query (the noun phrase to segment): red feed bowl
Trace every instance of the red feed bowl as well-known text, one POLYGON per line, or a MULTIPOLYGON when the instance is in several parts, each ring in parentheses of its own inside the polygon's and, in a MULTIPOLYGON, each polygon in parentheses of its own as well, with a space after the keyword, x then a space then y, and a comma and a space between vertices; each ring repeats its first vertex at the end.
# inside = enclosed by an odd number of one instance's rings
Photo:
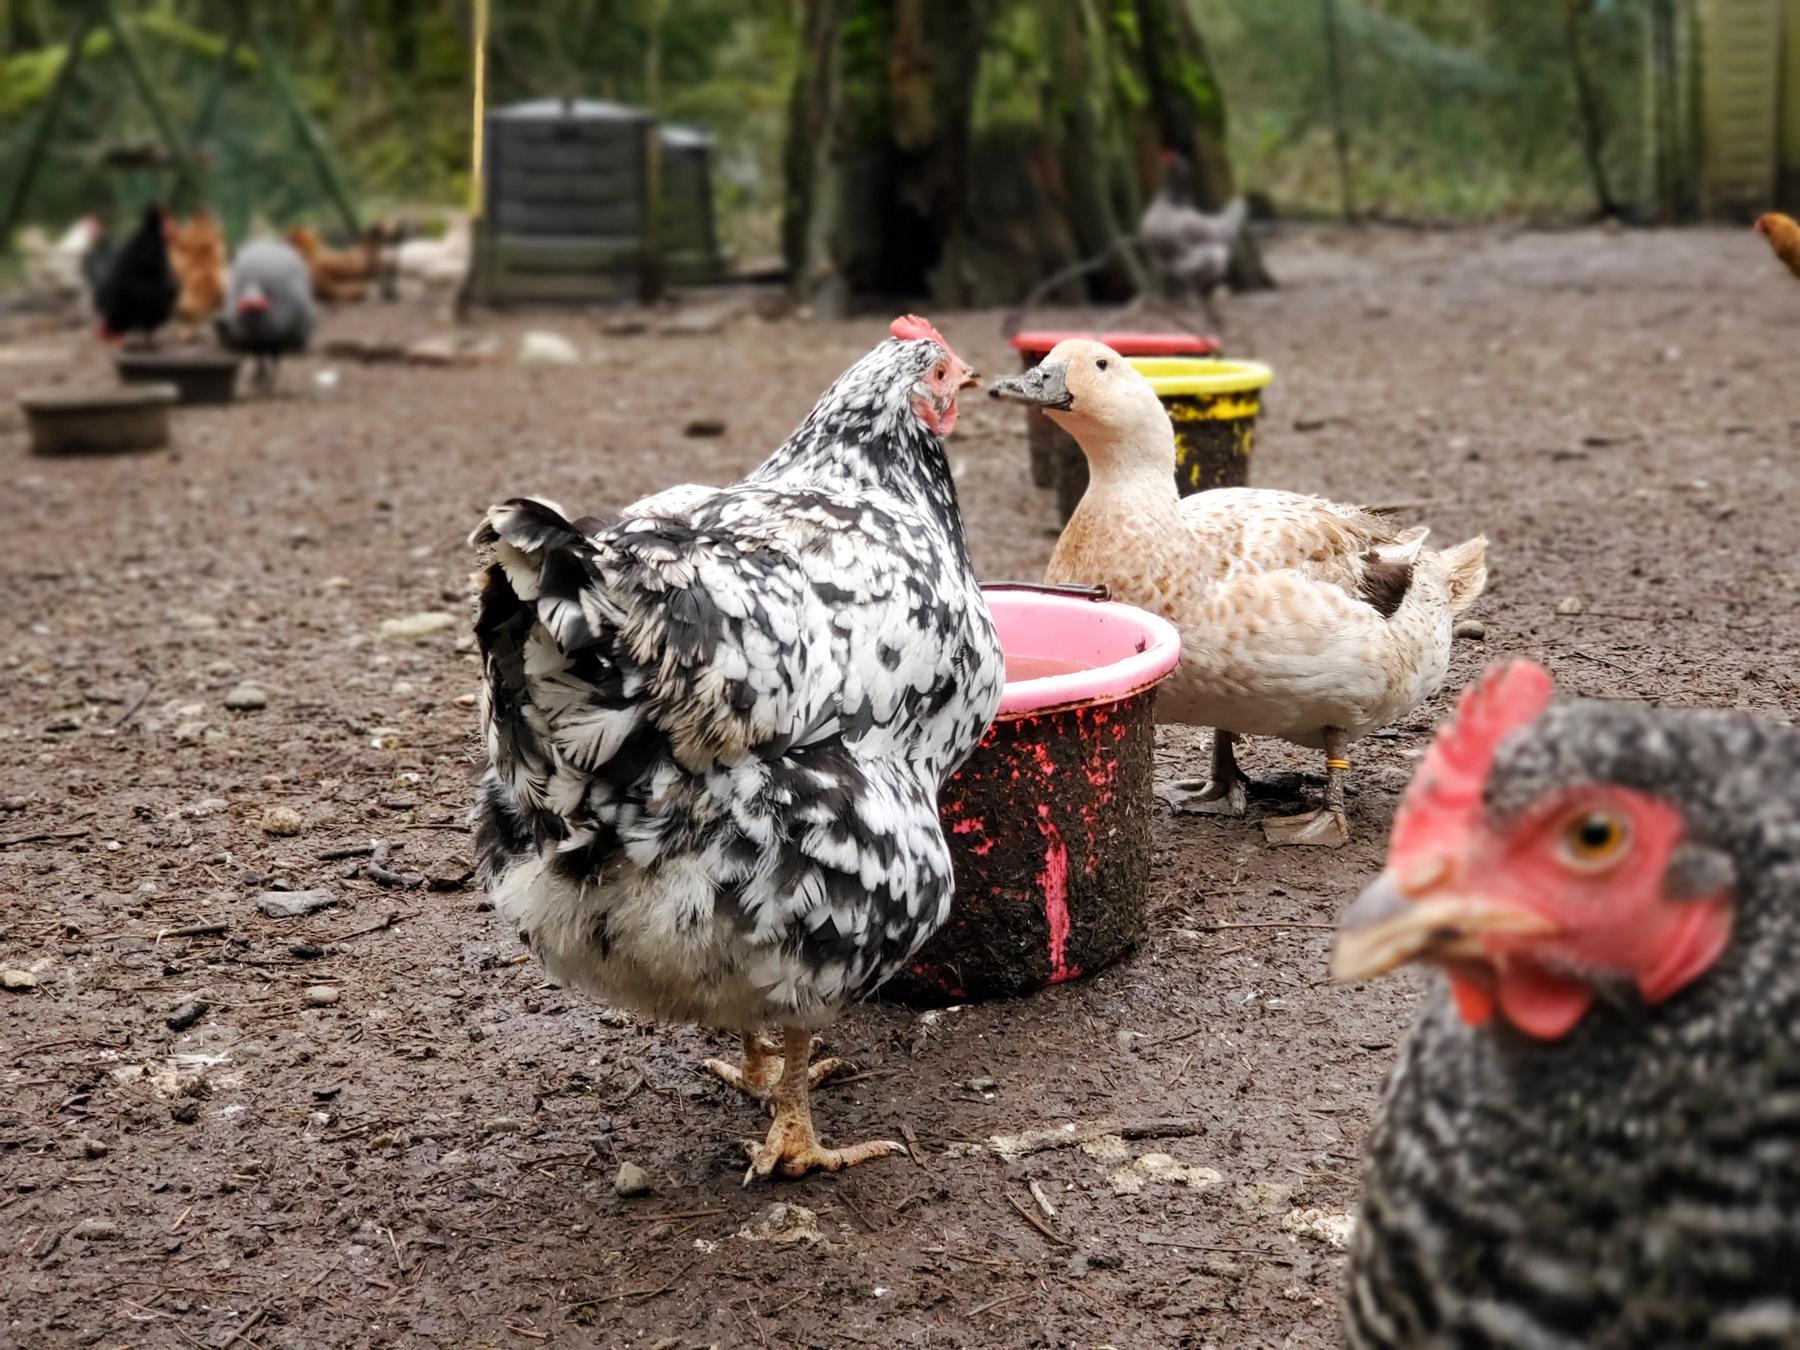
POLYGON ((1215 354, 1221 346, 1217 337, 1171 332, 1136 333, 1132 332, 1095 333, 1075 330, 1027 330, 1015 334, 1008 340, 1011 346, 1025 354, 1029 365, 1035 365, 1062 341, 1076 338, 1100 341, 1124 356, 1201 356, 1215 354))

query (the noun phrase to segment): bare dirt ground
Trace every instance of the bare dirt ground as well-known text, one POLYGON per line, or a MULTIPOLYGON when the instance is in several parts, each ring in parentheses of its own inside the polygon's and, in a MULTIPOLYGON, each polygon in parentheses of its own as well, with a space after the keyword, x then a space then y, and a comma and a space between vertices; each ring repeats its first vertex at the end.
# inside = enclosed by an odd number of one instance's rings
MULTIPOLYGON (((925 1014, 879 1003, 852 1011, 826 1039, 860 1074, 816 1099, 827 1137, 915 1136, 917 1156, 745 1191, 740 1140, 764 1128, 755 1108, 694 1070, 724 1039, 689 1028, 648 1027, 549 986, 466 880, 474 670, 460 627, 417 639, 380 638, 383 620, 463 606, 469 529, 490 501, 530 490, 598 515, 675 481, 727 481, 759 460, 885 324, 742 320, 707 336, 605 336, 593 315, 483 318, 510 359, 467 371, 295 361, 277 398, 180 412, 170 451, 104 460, 33 460, 16 419, 1 425, 0 967, 32 973, 35 988, 0 994, 0 1347, 533 1346, 1311 1347, 1335 1344, 1342 1257, 1329 1240, 1356 1206, 1359 1145, 1425 975, 1339 989, 1323 978, 1331 919, 1376 867, 1395 799, 1451 695, 1354 751, 1353 844, 1339 852, 1268 850, 1255 820, 1293 804, 1265 794, 1246 821, 1159 817, 1150 934, 1125 964, 1027 1000, 925 1014), (375 838, 429 886, 387 889, 320 855, 375 838), (532 326, 558 327, 588 356, 576 367, 519 367, 509 356, 532 326), (329 888, 337 903, 298 919, 266 918, 254 900, 271 887, 329 888), (813 1211, 793 1243, 756 1235, 773 1201, 813 1211), (617 1199, 613 1175, 627 1159, 649 1172, 651 1195, 617 1199), (1056 1146, 1007 1157, 993 1137, 1045 1129, 1056 1146), (245 681, 263 687, 266 707, 234 712, 223 699, 245 681), (299 835, 262 831, 271 807, 297 812, 299 835), (1126 1123, 1125 1150, 1072 1145, 1126 1123), (724 420, 722 437, 683 436, 694 418, 724 420), (194 1001, 207 1010, 179 1032, 167 1020, 194 1001)), ((1405 507, 1445 544, 1485 530, 1494 547, 1483 643, 1459 643, 1451 690, 1503 652, 1546 661, 1565 691, 1792 713, 1800 596, 1795 516, 1800 289, 1748 231, 1404 234, 1295 233, 1270 248, 1281 291, 1227 301, 1229 348, 1276 365, 1254 465, 1256 482, 1405 507)), ((974 402, 952 446, 976 560, 988 579, 1037 576, 1055 537, 1050 495, 1030 487, 1017 411, 974 402)), ((0 336, 0 392, 104 374, 104 357, 82 331, 15 317, 0 336)), ((325 336, 441 332, 426 310, 370 306, 331 317, 325 336)), ((941 325, 985 371, 1012 368, 991 313, 941 325)), ((1164 729, 1158 774, 1196 771, 1205 734, 1164 729)), ((1316 774, 1315 756, 1258 741, 1248 767, 1316 774)))

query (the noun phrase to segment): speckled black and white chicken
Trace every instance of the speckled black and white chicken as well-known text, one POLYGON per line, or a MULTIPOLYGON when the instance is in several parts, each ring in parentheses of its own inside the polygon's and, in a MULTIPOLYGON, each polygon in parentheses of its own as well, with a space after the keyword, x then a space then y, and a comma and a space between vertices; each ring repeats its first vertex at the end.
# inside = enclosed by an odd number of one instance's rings
POLYGON ((1744 716, 1595 700, 1555 703, 1544 670, 1522 661, 1490 671, 1429 749, 1394 821, 1386 868, 1344 914, 1331 967, 1339 980, 1367 980, 1405 961, 1432 961, 1446 976, 1425 1000, 1392 1074, 1367 1151, 1364 1190, 1346 1283, 1348 1342, 1359 1350, 1781 1348, 1800 1346, 1800 766, 1800 734, 1744 716))
POLYGON ((841 1168, 900 1148, 889 1140, 826 1149, 812 1130, 807 1090, 834 1066, 810 1064, 811 1034, 895 972, 948 917, 953 873, 937 810, 939 787, 980 739, 997 709, 1004 669, 997 636, 972 571, 944 447, 969 371, 929 325, 911 317, 835 382, 790 439, 746 479, 727 488, 679 487, 638 502, 610 526, 528 498, 492 508, 473 540, 494 554, 478 581, 487 767, 475 807, 483 879, 497 906, 553 977, 645 1014, 740 1032, 743 1065, 707 1062, 722 1079, 771 1103, 775 1119, 746 1176, 841 1168), (779 1056, 757 1034, 771 1024, 784 1030, 779 1056))

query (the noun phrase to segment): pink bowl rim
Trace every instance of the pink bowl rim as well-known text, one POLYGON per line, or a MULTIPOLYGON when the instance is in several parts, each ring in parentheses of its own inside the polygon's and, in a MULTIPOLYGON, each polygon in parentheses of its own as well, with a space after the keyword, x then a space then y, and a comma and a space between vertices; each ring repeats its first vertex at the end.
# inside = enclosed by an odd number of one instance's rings
POLYGON ((996 720, 1115 702, 1153 687, 1175 670, 1181 655, 1180 634, 1169 621, 1142 609, 1116 601, 1103 601, 1025 591, 997 591, 987 594, 991 609, 995 596, 1014 596, 1035 606, 1048 606, 1074 614, 1102 610, 1135 626, 1148 641, 1144 650, 1106 665, 1060 675, 1010 682, 1004 686, 996 720))

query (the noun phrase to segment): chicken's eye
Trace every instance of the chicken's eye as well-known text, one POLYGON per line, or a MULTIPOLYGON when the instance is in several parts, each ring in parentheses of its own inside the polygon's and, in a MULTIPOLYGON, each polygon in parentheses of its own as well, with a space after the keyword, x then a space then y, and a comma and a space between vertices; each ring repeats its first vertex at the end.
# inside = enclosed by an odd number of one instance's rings
POLYGON ((1105 358, 1101 358, 1096 361, 1096 369, 1103 370, 1108 369, 1108 360, 1105 358))
POLYGON ((941 364, 934 368, 933 374, 933 378, 941 381, 946 377, 947 371, 945 366, 941 364))
POLYGON ((1576 817, 1568 823, 1563 832, 1559 850, 1565 862, 1578 869, 1589 870, 1604 866, 1616 859, 1623 850, 1629 838, 1629 828, 1624 818, 1613 810, 1597 809, 1576 817))

